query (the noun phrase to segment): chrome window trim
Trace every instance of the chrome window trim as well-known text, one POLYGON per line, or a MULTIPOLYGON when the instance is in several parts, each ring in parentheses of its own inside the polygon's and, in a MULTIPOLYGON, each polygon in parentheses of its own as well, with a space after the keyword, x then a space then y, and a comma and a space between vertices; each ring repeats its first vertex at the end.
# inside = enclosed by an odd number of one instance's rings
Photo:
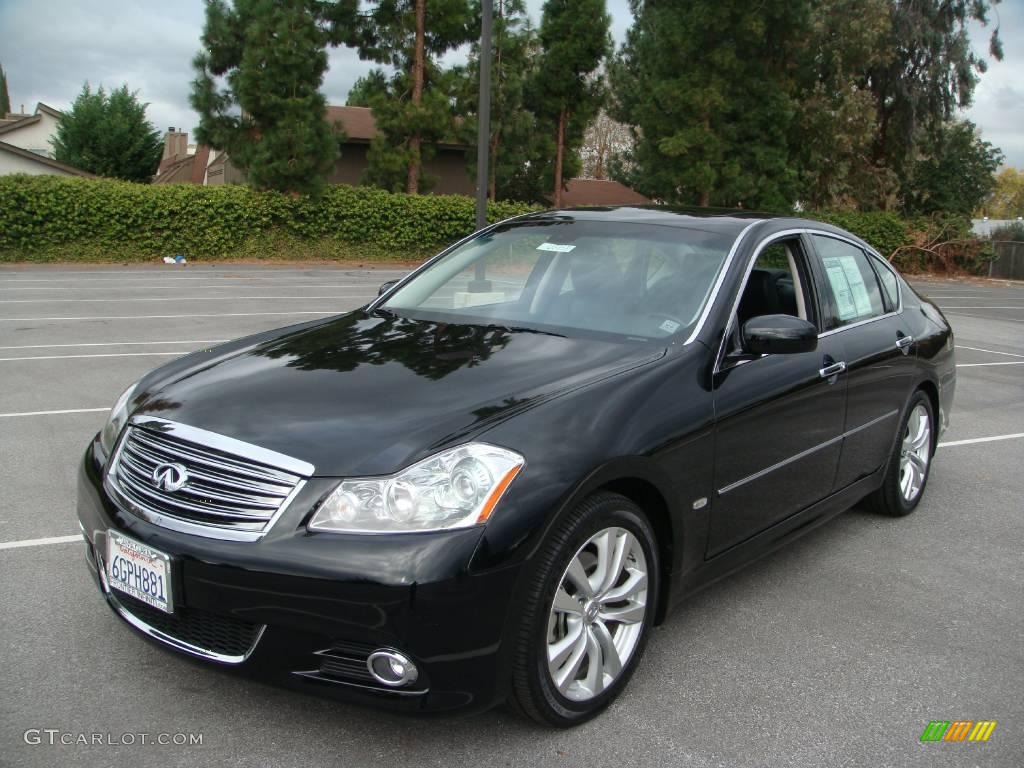
POLYGON ((736 237, 721 267, 717 278, 705 302, 695 327, 687 339, 683 342, 683 346, 691 344, 701 332, 716 302, 736 254, 746 235, 752 228, 764 221, 759 219, 747 225, 736 237))
POLYGON ((103 484, 108 494, 122 509, 151 524, 181 533, 226 541, 256 542, 270 532, 305 486, 309 477, 313 475, 315 467, 307 462, 213 432, 157 417, 147 416, 132 416, 123 429, 104 473, 103 484), (280 506, 261 529, 256 531, 237 530, 213 524, 202 524, 182 519, 175 516, 141 507, 121 493, 115 482, 121 455, 130 426, 155 425, 163 426, 163 431, 186 440, 287 471, 303 475, 282 502, 280 506))
POLYGON ((769 235, 756 247, 749 260, 740 283, 740 287, 735 296, 733 301, 724 333, 720 342, 713 373, 717 374, 721 370, 720 366, 724 358, 724 348, 735 323, 738 307, 757 258, 765 248, 777 240, 803 234, 812 231, 805 228, 785 230, 769 235))
POLYGON ((902 313, 902 309, 896 311, 883 314, 875 317, 869 318, 823 332, 818 335, 819 339, 827 337, 837 333, 856 328, 896 316, 902 313))
POLYGON ((898 410, 894 409, 872 420, 852 429, 848 430, 833 438, 798 453, 750 475, 727 485, 718 490, 718 496, 723 495, 741 486, 765 476, 774 471, 797 461, 847 438, 859 432, 869 428, 898 414, 898 410))
MULTIPOLYGON (((819 339, 845 330, 862 326, 866 324, 897 316, 902 313, 904 308, 902 291, 898 274, 878 252, 866 245, 840 235, 819 230, 808 230, 808 234, 831 238, 844 242, 857 248, 863 252, 868 260, 875 258, 897 278, 897 284, 898 304, 896 310, 880 315, 837 327, 818 334, 819 339)), ((880 284, 879 291, 884 290, 880 284)))

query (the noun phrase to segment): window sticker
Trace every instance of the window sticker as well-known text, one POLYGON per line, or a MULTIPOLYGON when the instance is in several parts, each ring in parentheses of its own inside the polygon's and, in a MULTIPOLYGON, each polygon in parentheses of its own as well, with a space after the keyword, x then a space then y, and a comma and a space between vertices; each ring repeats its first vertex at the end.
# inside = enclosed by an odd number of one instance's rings
POLYGON ((561 253, 567 253, 573 251, 576 246, 569 244, 564 244, 545 242, 538 246, 536 250, 547 251, 561 253))
POLYGON ((662 331, 668 334, 672 334, 680 327, 680 323, 670 320, 666 320, 659 326, 662 331))
POLYGON ((855 257, 851 256, 834 256, 823 258, 823 262, 836 299, 839 319, 844 322, 871 315, 872 311, 870 297, 855 257))

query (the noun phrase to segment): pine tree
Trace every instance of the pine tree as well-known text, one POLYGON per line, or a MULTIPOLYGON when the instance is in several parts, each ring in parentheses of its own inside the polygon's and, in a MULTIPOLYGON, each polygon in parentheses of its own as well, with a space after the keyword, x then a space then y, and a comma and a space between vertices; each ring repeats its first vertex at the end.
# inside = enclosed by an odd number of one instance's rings
POLYGON ((249 183, 259 189, 275 189, 295 194, 319 192, 339 155, 340 131, 326 122, 326 101, 320 90, 328 63, 326 46, 356 42, 358 0, 268 2, 264 0, 236 0, 231 7, 223 0, 208 0, 202 42, 203 48, 193 61, 198 76, 193 82, 191 103, 200 116, 197 139, 216 149, 227 150, 233 163, 248 174, 249 183))
MULTIPOLYGON (((917 143, 923 141, 938 142, 947 123, 958 109, 970 106, 979 75, 987 70, 987 60, 973 51, 968 34, 968 25, 975 21, 984 27, 988 22, 988 13, 1001 0, 918 0, 914 2, 890 0, 890 31, 882 43, 890 54, 867 72, 867 82, 877 101, 878 127, 875 145, 875 158, 903 179, 910 173, 917 143)), ((989 53, 996 61, 1003 58, 998 26, 989 37, 989 53)))
POLYGON ((346 106, 370 107, 373 99, 380 96, 387 96, 389 83, 384 71, 378 69, 374 69, 366 75, 358 78, 349 91, 346 101, 346 106))
POLYGON ((430 158, 433 143, 453 134, 453 120, 449 90, 453 82, 439 68, 437 59, 445 53, 471 40, 477 30, 468 0, 374 0, 365 18, 360 45, 360 55, 377 63, 393 67, 396 73, 389 84, 386 95, 379 93, 370 98, 380 136, 370 145, 368 181, 389 188, 396 188, 396 176, 404 170, 404 190, 411 194, 420 193, 423 161, 430 158))
POLYGON ((631 181, 641 192, 673 202, 688 204, 778 208, 788 209, 796 199, 797 174, 790 162, 790 134, 795 111, 796 82, 791 54, 805 36, 810 4, 807 0, 693 0, 688 3, 635 0, 636 21, 613 71, 617 119, 635 127, 637 140, 633 158, 635 166, 631 181))
POLYGON ((53 143, 56 160, 102 176, 149 183, 157 167, 162 153, 162 141, 158 132, 145 116, 146 104, 140 103, 135 93, 129 91, 126 84, 108 94, 101 88, 93 92, 87 82, 70 109, 59 119, 53 143))
POLYGON ((6 74, 1 65, 0 68, 0 118, 5 117, 11 110, 10 99, 6 74))
POLYGON ((610 20, 604 0, 547 0, 544 5, 539 33, 541 52, 532 92, 535 113, 552 127, 554 136, 553 185, 552 203, 556 208, 561 206, 565 172, 570 165, 579 166, 576 151, 582 142, 584 131, 602 105, 603 79, 596 73, 611 49, 610 20))

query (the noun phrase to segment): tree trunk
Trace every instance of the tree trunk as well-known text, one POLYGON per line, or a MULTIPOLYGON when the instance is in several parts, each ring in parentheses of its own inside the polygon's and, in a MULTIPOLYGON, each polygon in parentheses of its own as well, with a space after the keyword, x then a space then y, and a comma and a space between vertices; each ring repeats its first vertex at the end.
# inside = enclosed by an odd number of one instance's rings
MULTIPOLYGON (((415 0, 415 41, 412 74, 413 79, 412 88, 412 105, 417 108, 421 105, 424 84, 425 14, 426 0, 415 0)), ((417 194, 421 170, 421 162, 422 140, 417 129, 409 139, 410 160, 407 178, 406 191, 410 194, 417 194)))
POLYGON ((566 110, 562 109, 559 114, 557 132, 557 140, 554 176, 553 207, 558 208, 562 207, 562 186, 563 164, 565 137, 567 114, 566 110))
POLYGON ((701 190, 700 192, 698 205, 701 207, 708 207, 710 204, 710 194, 708 190, 701 190))
POLYGON ((489 177, 488 192, 488 196, 491 201, 496 201, 496 170, 499 142, 499 132, 497 129, 492 135, 490 146, 490 163, 488 171, 489 177))

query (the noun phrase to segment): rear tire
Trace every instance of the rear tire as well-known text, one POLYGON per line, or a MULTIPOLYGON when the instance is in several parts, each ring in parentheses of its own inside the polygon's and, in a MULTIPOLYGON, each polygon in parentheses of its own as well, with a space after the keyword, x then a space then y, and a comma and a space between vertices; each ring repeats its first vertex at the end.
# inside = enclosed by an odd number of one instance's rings
POLYGON ((563 728, 578 725, 596 716, 621 693, 641 659, 657 607, 659 563, 655 534, 648 520, 634 502, 618 494, 601 492, 583 501, 556 526, 538 554, 523 606, 519 631, 515 641, 509 703, 511 709, 542 724, 563 728))
POLYGON ((868 497, 868 505, 873 511, 890 516, 899 517, 908 515, 915 510, 923 496, 929 475, 932 457, 934 453, 934 415, 930 399, 924 391, 917 390, 911 398, 904 413, 893 449, 886 465, 885 475, 881 487, 868 497))

